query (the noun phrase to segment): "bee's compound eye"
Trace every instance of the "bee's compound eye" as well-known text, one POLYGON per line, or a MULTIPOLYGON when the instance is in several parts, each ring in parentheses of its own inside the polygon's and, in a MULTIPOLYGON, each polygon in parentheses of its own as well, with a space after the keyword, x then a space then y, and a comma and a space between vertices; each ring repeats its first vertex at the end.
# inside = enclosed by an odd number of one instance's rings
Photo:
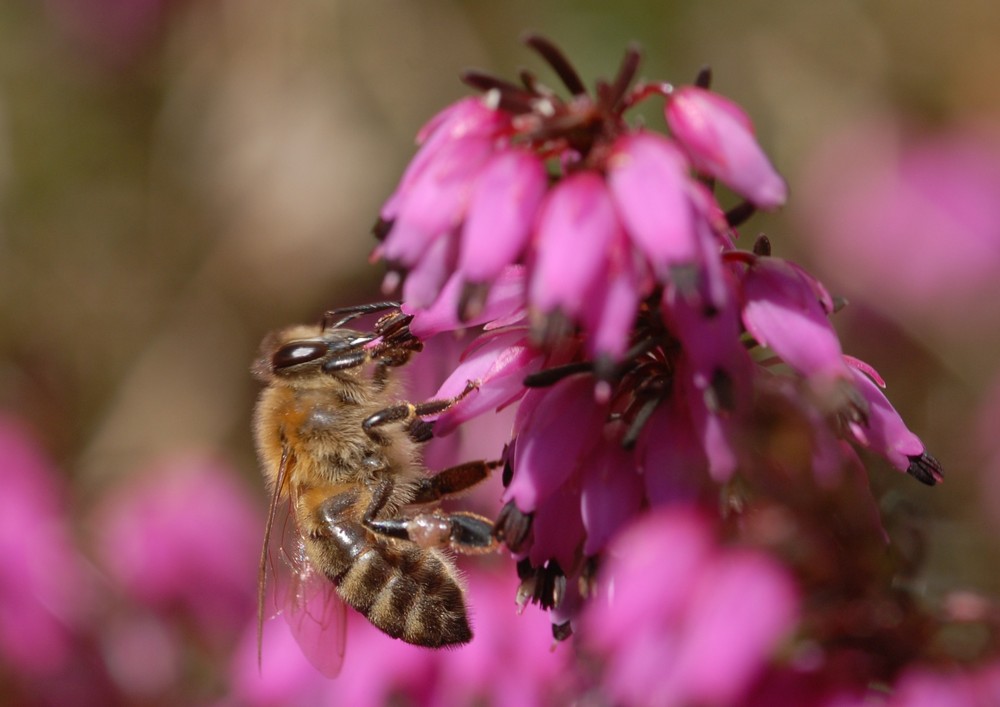
POLYGON ((317 360, 325 356, 329 350, 326 342, 315 342, 301 341, 288 344, 277 350, 272 357, 272 365, 275 370, 281 369, 317 360))

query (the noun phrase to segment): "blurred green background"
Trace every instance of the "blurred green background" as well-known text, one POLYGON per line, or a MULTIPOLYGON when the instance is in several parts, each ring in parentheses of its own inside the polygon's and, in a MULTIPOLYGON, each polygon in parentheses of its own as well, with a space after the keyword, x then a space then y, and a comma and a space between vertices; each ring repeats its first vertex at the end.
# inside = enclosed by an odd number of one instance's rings
MULTIPOLYGON (((265 331, 295 321, 314 321, 327 308, 377 299, 381 267, 369 265, 370 227, 414 149, 412 136, 437 109, 466 93, 456 74, 471 65, 508 77, 525 65, 554 80, 517 39, 526 28, 546 33, 564 48, 588 82, 613 73, 628 41, 645 48, 641 77, 685 83, 706 63, 715 68, 714 88, 743 105, 755 120, 760 140, 792 187, 791 203, 782 213, 754 219, 745 230, 768 232, 777 255, 802 261, 837 293, 851 285, 851 268, 819 254, 812 207, 797 199, 829 137, 875 116, 890 116, 924 135, 969 124, 996 125, 1000 111, 1000 3, 983 0, 943 3, 868 0, 704 2, 542 2, 270 0, 9 0, 0 7, 0 404, 29 422, 72 481, 80 516, 109 485, 165 455, 196 449, 226 456, 258 484, 248 422, 256 389, 247 368, 265 331)), ((1000 484, 989 443, 995 420, 979 415, 998 372, 1000 309, 983 290, 977 310, 893 313, 876 292, 855 289, 837 323, 847 351, 873 363, 889 382, 889 396, 946 468, 946 484, 931 491, 882 467, 872 472, 880 489, 931 532, 930 584, 939 588, 964 585, 1000 591, 989 508, 1000 503, 1000 484)), ((867 154, 851 158, 862 173, 867 154)))

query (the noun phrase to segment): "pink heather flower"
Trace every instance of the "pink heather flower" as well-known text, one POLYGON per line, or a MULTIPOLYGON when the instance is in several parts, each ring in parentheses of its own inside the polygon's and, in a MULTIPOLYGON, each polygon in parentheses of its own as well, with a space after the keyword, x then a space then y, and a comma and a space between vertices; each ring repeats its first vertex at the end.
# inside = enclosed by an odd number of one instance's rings
POLYGON ((827 316, 829 312, 821 303, 819 286, 800 270, 774 258, 757 258, 745 271, 742 286, 743 299, 742 316, 747 330, 759 343, 772 349, 782 360, 804 376, 822 392, 828 392, 831 382, 848 377, 839 340, 827 316))
MULTIPOLYGON (((495 532, 519 561, 517 603, 549 608, 557 641, 579 633, 605 668, 594 689, 610 702, 645 704, 737 704, 802 667, 771 664, 794 627, 794 650, 822 654, 808 669, 827 677, 850 645, 869 680, 892 680, 893 662, 876 658, 880 650, 908 651, 923 620, 905 589, 888 585, 895 570, 856 446, 869 448, 927 484, 941 480, 941 469, 880 393, 873 369, 845 356, 833 326, 834 300, 820 282, 792 262, 772 258, 766 237, 741 251, 734 228, 756 208, 782 205, 787 189, 755 142, 748 118, 733 104, 700 88, 674 90, 667 84, 633 83, 639 54, 629 50, 616 77, 589 93, 565 57, 549 41, 533 36, 527 40, 552 66, 572 94, 566 100, 525 73, 523 86, 473 72, 465 80, 488 94, 488 103, 458 103, 432 122, 419 155, 383 211, 381 254, 402 280, 409 332, 422 341, 444 332, 471 335, 466 351, 431 397, 461 399, 434 420, 435 436, 449 435, 484 413, 508 408, 514 416, 512 433, 482 458, 502 458, 503 503, 495 532), (639 101, 665 95, 672 137, 634 127, 625 116, 639 101), (748 201, 724 213, 708 184, 722 180, 748 201), (906 616, 899 629, 878 623, 876 605, 906 616)), ((818 695, 864 694, 833 678, 818 695)))
POLYGON ((935 671, 929 668, 919 667, 912 668, 905 673, 894 687, 892 695, 888 702, 889 707, 987 707, 996 703, 1000 696, 1000 663, 995 660, 991 663, 974 670, 935 671))
POLYGON ((704 250, 697 241, 702 235, 694 226, 695 213, 689 194, 690 179, 688 162, 677 146, 666 138, 654 133, 638 133, 624 136, 615 142, 609 163, 608 180, 622 219, 632 240, 644 253, 655 268, 665 275, 669 266, 692 265, 701 261, 704 250))
POLYGON ((93 578, 85 572, 82 558, 74 547, 67 512, 66 490, 61 479, 20 423, 2 415, 0 419, 0 588, 0 656, 4 665, 21 679, 67 679, 67 672, 74 662, 75 643, 95 600, 93 578))
POLYGON ((607 276, 598 292, 590 299, 584 313, 584 325, 589 333, 587 341, 588 353, 596 359, 620 360, 627 349, 635 316, 642 294, 650 288, 647 280, 641 273, 643 266, 632 257, 633 253, 625 248, 612 253, 607 276))
POLYGON ((403 286, 403 296, 412 307, 429 307, 434 303, 454 267, 457 245, 452 238, 441 237, 433 241, 423 253, 421 259, 410 272, 403 286))
POLYGON ((857 442, 882 455, 895 467, 910 474, 925 484, 932 485, 942 481, 942 470, 937 461, 927 453, 920 439, 908 429, 902 419, 876 384, 864 373, 852 367, 850 370, 857 388, 868 404, 868 413, 864 421, 850 423, 850 428, 857 442))
POLYGON ((182 611, 192 617, 210 640, 214 635, 224 640, 253 613, 255 592, 254 581, 261 527, 261 512, 248 490, 229 469, 212 461, 192 458, 170 460, 115 488, 91 514, 101 563, 117 586, 136 602, 158 612, 182 611))
POLYGON ((695 704, 738 704, 768 663, 782 640, 788 636, 800 611, 797 586, 782 567, 761 553, 717 547, 708 518, 683 511, 659 511, 644 518, 619 536, 608 551, 610 560, 597 585, 605 594, 588 606, 581 629, 586 642, 606 659, 606 688, 617 701, 633 705, 695 704))
POLYGON ((561 570, 575 575, 579 564, 579 551, 586 535, 586 529, 581 512, 582 495, 578 478, 575 475, 571 482, 562 484, 539 498, 534 509, 533 526, 534 539, 528 553, 528 557, 533 567, 547 567, 554 561, 561 570))
POLYGON ((547 186, 547 177, 541 160, 531 152, 519 148, 496 153, 485 166, 477 181, 472 195, 467 219, 461 235, 461 249, 457 269, 468 283, 492 283, 500 274, 504 267, 517 261, 525 247, 531 234, 537 210, 547 186))
POLYGON ((565 653, 553 653, 544 613, 529 610, 516 617, 509 614, 513 588, 510 574, 505 575, 471 564, 463 568, 472 606, 476 640, 459 648, 436 652, 387 638, 354 613, 348 613, 348 631, 343 669, 335 681, 324 678, 301 655, 285 622, 279 618, 268 622, 264 634, 262 665, 258 671, 255 625, 248 626, 232 663, 230 697, 223 705, 296 705, 339 704, 378 707, 397 701, 426 705, 489 704, 498 707, 528 707, 559 703, 569 685, 565 653))
POLYGON ((476 386, 464 399, 438 417, 435 423, 435 434, 446 435, 462 423, 487 411, 501 409, 526 394, 522 382, 525 376, 538 370, 542 364, 542 358, 536 350, 529 346, 527 330, 511 329, 496 332, 480 338, 464 354, 460 363, 437 391, 435 398, 446 399, 462 394, 470 382, 476 386))
POLYGON ((696 505, 704 498, 711 498, 713 487, 709 478, 709 462, 704 448, 694 430, 689 411, 680 399, 675 399, 658 407, 649 421, 637 446, 639 468, 645 487, 645 494, 651 505, 687 504, 696 505))
POLYGON ((405 171, 398 187, 382 207, 380 217, 388 222, 396 219, 402 204, 408 199, 413 188, 425 175, 430 165, 444 146, 466 137, 489 137, 504 127, 505 120, 502 114, 488 107, 480 98, 465 98, 449 106, 436 115, 418 132, 417 142, 422 146, 405 171))
POLYGON ((756 141, 751 120, 738 105, 719 95, 700 87, 686 86, 674 91, 667 101, 665 113, 668 124, 675 137, 687 153, 696 169, 718 179, 760 208, 774 208, 783 204, 787 198, 787 188, 784 181, 776 172, 756 141))
POLYGON ((491 140, 474 134, 443 143, 429 159, 427 165, 416 176, 401 200, 392 230, 382 245, 380 254, 391 262, 410 267, 419 263, 426 250, 437 240, 445 237, 456 229, 462 221, 473 183, 490 153, 491 140))
POLYGON ((608 269, 608 253, 622 234, 613 202, 603 180, 594 173, 585 172, 568 177, 549 193, 539 215, 535 264, 529 289, 529 301, 541 311, 547 313, 557 310, 576 319, 581 315, 595 288, 608 269))
POLYGON ((496 327, 516 322, 525 316, 526 273, 523 266, 508 266, 502 271, 477 315, 463 321, 460 317, 463 280, 459 274, 454 274, 444 286, 434 304, 428 308, 416 307, 404 302, 402 309, 405 313, 414 316, 409 328, 416 338, 425 339, 442 332, 477 326, 490 322, 496 327))
POLYGON ((817 267, 849 297, 909 322, 910 328, 937 332, 940 336, 968 340, 968 332, 997 326, 996 284, 1000 271, 1000 198, 1000 138, 993 127, 984 131, 982 125, 956 125, 935 131, 910 128, 899 116, 877 116, 846 127, 830 138, 802 162, 810 167, 801 185, 802 223, 798 229, 808 236, 817 267))
MULTIPOLYGON (((613 84, 601 85, 601 95, 591 99, 555 47, 535 37, 529 41, 555 68, 574 94, 569 102, 532 80, 524 88, 474 71, 466 75, 467 83, 488 92, 487 101, 462 100, 439 114, 421 133, 423 145, 383 209, 377 231, 384 240, 373 253, 393 268, 383 284, 390 291, 403 279, 403 296, 411 314, 456 305, 458 320, 478 320, 492 285, 509 265, 527 267, 534 340, 549 341, 566 326, 583 326, 593 335, 586 349, 609 366, 628 350, 627 331, 642 300, 659 284, 676 286, 718 305, 723 297, 718 249, 732 242, 731 228, 713 195, 695 179, 687 155, 671 138, 629 126, 624 114, 650 95, 676 100, 670 85, 643 84, 629 88, 638 66, 638 52, 630 51, 613 84)), ((747 185, 761 178, 759 165, 746 159, 729 167, 728 178, 747 185)))
MULTIPOLYGON (((581 479, 580 514, 585 535, 583 554, 588 557, 596 556, 620 528, 627 524, 639 511, 643 505, 645 493, 643 478, 636 465, 631 453, 622 448, 617 436, 611 440, 604 440, 595 451, 590 462, 584 466, 581 479)), ((544 538, 546 533, 540 531, 544 538)))
POLYGON ((517 472, 505 493, 504 502, 514 500, 520 509, 527 512, 535 510, 539 504, 581 467, 600 438, 601 430, 608 411, 606 407, 593 403, 593 382, 588 377, 580 376, 564 380, 551 388, 529 391, 520 409, 516 427, 520 432, 514 452, 513 464, 517 472))

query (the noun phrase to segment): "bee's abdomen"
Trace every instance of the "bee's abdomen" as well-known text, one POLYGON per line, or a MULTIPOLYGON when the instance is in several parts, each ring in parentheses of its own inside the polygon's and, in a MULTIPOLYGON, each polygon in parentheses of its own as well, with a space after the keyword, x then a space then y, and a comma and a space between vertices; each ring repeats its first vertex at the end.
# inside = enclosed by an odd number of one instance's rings
POLYGON ((351 606, 363 614, 377 627, 389 635, 417 645, 436 647, 468 642, 471 638, 463 592, 458 582, 455 569, 445 557, 435 551, 404 543, 394 544, 378 539, 350 514, 359 496, 352 491, 327 498, 318 511, 319 525, 311 537, 318 563, 330 579, 337 584, 339 594, 351 606))
POLYGON ((339 593, 352 606, 363 614, 376 626, 389 635, 413 644, 434 647, 468 642, 471 637, 463 595, 454 575, 454 569, 437 553, 415 547, 398 547, 376 542, 370 544, 356 559, 353 564, 337 581, 339 593))

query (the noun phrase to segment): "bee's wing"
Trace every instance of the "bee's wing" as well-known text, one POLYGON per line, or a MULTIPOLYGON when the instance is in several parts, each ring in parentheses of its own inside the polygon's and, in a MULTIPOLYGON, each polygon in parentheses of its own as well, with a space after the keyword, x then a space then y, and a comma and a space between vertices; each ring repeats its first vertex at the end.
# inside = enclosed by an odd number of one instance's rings
POLYGON ((284 616, 297 642, 310 663, 325 676, 334 677, 339 674, 344 659, 346 639, 346 604, 339 596, 333 583, 321 572, 317 571, 307 559, 302 541, 298 539, 296 565, 284 604, 284 616))
POLYGON ((312 566, 305 551, 305 546, 288 499, 281 492, 288 464, 294 462, 283 454, 278 480, 270 504, 259 571, 258 612, 258 662, 260 658, 264 620, 283 614, 297 642, 312 665, 328 678, 338 675, 344 658, 346 635, 346 605, 338 595, 334 584, 312 566), (271 585, 271 602, 266 601, 267 584, 271 585))

